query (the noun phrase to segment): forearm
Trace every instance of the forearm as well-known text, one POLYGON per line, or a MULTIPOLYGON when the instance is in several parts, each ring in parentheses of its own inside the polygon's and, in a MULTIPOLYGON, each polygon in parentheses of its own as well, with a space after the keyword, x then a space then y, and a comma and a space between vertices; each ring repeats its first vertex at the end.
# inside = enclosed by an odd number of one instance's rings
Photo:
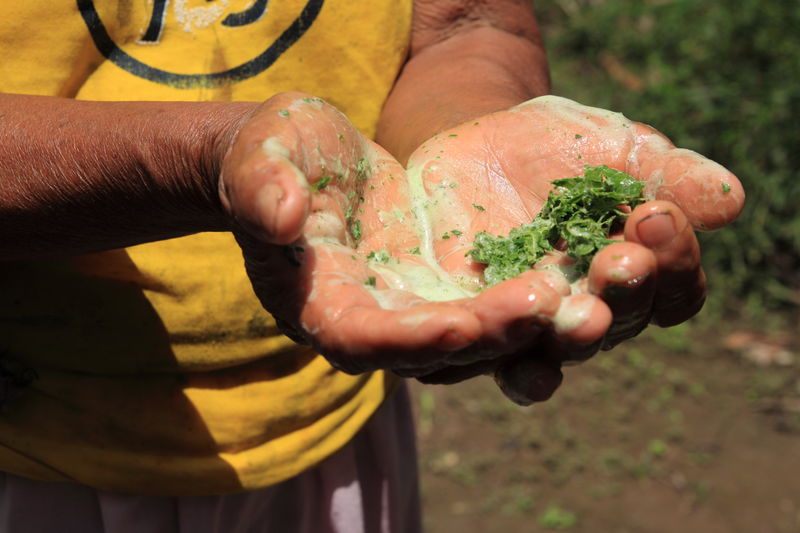
POLYGON ((221 154, 233 125, 249 111, 251 104, 147 102, 84 102, 57 98, 16 95, 0 95, 0 242, 0 260, 77 253, 113 248, 203 231, 227 229, 216 189, 221 154))
POLYGON ((436 27, 429 23, 414 32, 410 57, 384 107, 378 131, 378 142, 391 151, 402 161, 423 141, 439 131, 493 111, 504 109, 529 99, 549 92, 549 71, 535 18, 529 8, 519 6, 517 2, 497 2, 496 12, 481 15, 478 21, 471 20, 450 29, 436 27), (437 40, 436 34, 445 35, 437 40), (503 4, 514 4, 509 8, 503 4))

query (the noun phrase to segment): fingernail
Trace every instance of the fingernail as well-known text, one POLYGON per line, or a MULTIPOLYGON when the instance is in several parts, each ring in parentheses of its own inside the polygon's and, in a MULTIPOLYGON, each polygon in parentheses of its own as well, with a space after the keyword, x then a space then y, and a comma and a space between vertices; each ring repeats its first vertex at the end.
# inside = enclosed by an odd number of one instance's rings
POLYGON ((256 220, 261 224, 263 230, 265 230, 269 236, 273 236, 278 233, 278 226, 280 219, 279 213, 280 209, 280 205, 285 195, 284 190, 278 185, 273 183, 269 183, 260 188, 256 202, 257 216, 256 220))
POLYGON ((567 297, 563 299, 555 315, 552 320, 556 333, 563 334, 573 332, 585 323, 591 316, 595 300, 590 296, 576 295, 578 296, 567 297))
POLYGON ((667 245, 674 239, 677 234, 673 217, 669 212, 659 212, 648 215, 637 224, 637 234, 642 244, 652 249, 658 249, 667 245))
MULTIPOLYGON (((635 291, 641 292, 643 288, 648 288, 655 282, 649 272, 642 275, 634 277, 631 276, 626 279, 615 278, 609 275, 609 279, 614 283, 610 283, 603 288, 603 298, 607 303, 614 304, 618 304, 628 301, 631 294, 635 291)), ((633 301, 631 305, 639 306, 641 302, 633 301)))

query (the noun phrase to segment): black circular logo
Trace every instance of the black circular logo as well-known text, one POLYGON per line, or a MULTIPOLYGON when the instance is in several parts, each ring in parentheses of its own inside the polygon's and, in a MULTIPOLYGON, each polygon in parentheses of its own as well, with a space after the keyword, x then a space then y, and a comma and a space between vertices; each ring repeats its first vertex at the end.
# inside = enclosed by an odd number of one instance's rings
MULTIPOLYGON (((158 83, 181 89, 215 88, 247 79, 257 75, 273 64, 285 51, 299 40, 313 23, 321 10, 324 0, 309 0, 295 20, 276 40, 257 56, 234 67, 220 72, 189 74, 171 72, 148 65, 126 53, 112 40, 94 6, 93 0, 77 0, 78 8, 100 53, 119 67, 136 76, 158 83)), ((241 12, 228 15, 221 23, 230 27, 241 26, 255 22, 264 14, 268 0, 256 0, 249 8, 241 12)), ((157 42, 160 37, 167 0, 153 0, 153 15, 146 31, 142 38, 143 42, 157 42)))

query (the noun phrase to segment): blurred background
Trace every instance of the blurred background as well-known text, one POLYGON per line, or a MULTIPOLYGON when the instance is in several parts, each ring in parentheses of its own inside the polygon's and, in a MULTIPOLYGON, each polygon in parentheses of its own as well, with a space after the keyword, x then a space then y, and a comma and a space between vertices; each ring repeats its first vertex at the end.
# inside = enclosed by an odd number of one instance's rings
POLYGON ((664 330, 651 328, 641 336, 578 367, 566 369, 563 387, 548 403, 522 409, 505 400, 488 377, 451 387, 412 386, 418 425, 425 525, 428 533, 563 531, 609 533, 659 532, 710 533, 800 533, 800 215, 800 1, 743 0, 537 0, 536 7, 549 53, 555 94, 616 111, 660 129, 679 146, 700 152, 730 168, 743 182, 749 198, 741 218, 728 229, 701 235, 711 297, 701 315, 684 325, 664 330))

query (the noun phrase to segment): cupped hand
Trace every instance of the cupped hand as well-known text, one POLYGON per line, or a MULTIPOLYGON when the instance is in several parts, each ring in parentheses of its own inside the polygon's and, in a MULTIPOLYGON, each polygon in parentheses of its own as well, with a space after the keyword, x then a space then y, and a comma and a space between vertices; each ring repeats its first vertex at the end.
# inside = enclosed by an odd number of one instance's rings
MULTIPOLYGON (((610 346, 639 332, 651 319, 663 325, 683 321, 700 308, 704 293, 704 278, 699 265, 699 248, 692 229, 716 229, 733 219, 741 208, 744 195, 737 179, 721 167, 691 152, 676 149, 656 131, 607 111, 590 108, 560 98, 546 97, 467 123, 432 138, 411 155, 407 171, 385 151, 359 134, 343 115, 321 100, 297 94, 282 94, 264 103, 242 126, 225 159, 220 184, 220 197, 231 216, 257 296, 292 338, 314 345, 336 367, 351 373, 383 368, 431 382, 453 382, 492 372, 505 393, 520 404, 547 398, 561 381, 560 364, 585 359, 603 345, 610 346), (541 267, 490 288, 483 287, 481 268, 466 256, 476 232, 503 233, 530 220, 541 207, 554 179, 582 174, 583 166, 601 164, 621 169, 646 182, 650 201, 634 211, 625 226, 625 241, 606 247, 594 260, 587 279, 572 284, 556 270, 541 267)), ((555 253, 544 262, 563 262, 555 253)))
MULTIPOLYGON (((453 366, 469 368, 516 353, 547 330, 561 303, 563 289, 547 273, 531 272, 479 293, 479 276, 460 279, 438 255, 437 238, 430 234, 427 200, 418 176, 408 176, 404 168, 384 150, 359 134, 341 113, 319 99, 295 93, 278 95, 263 104, 243 122, 224 159, 220 181, 220 198, 229 215, 257 296, 291 338, 314 346, 337 368, 353 373, 385 368, 414 376, 453 366)), ((502 204, 488 199, 485 208, 489 211, 502 204)))
MULTIPOLYGON (((409 159, 410 174, 418 174, 429 198, 434 255, 446 271, 459 279, 475 280, 483 268, 466 257, 477 231, 506 235, 512 227, 529 222, 541 208, 555 179, 581 175, 585 165, 605 165, 625 172, 644 182, 647 202, 634 210, 624 226, 624 241, 610 245, 597 254, 585 279, 571 284, 555 270, 539 268, 559 294, 560 303, 544 315, 554 326, 539 337, 530 350, 465 367, 440 369, 422 378, 427 381, 444 382, 493 371, 506 394, 521 402, 560 380, 559 364, 586 359, 601 347, 610 347, 639 333, 650 322, 667 327, 692 317, 701 308, 705 295, 705 278, 700 263, 700 249, 693 230, 713 230, 733 221, 743 207, 744 193, 738 179, 721 166, 691 151, 675 148, 663 135, 646 125, 630 121, 622 115, 549 95, 467 123, 435 136, 420 147, 409 159)), ((541 263, 565 263, 563 255, 553 254, 541 263)))

